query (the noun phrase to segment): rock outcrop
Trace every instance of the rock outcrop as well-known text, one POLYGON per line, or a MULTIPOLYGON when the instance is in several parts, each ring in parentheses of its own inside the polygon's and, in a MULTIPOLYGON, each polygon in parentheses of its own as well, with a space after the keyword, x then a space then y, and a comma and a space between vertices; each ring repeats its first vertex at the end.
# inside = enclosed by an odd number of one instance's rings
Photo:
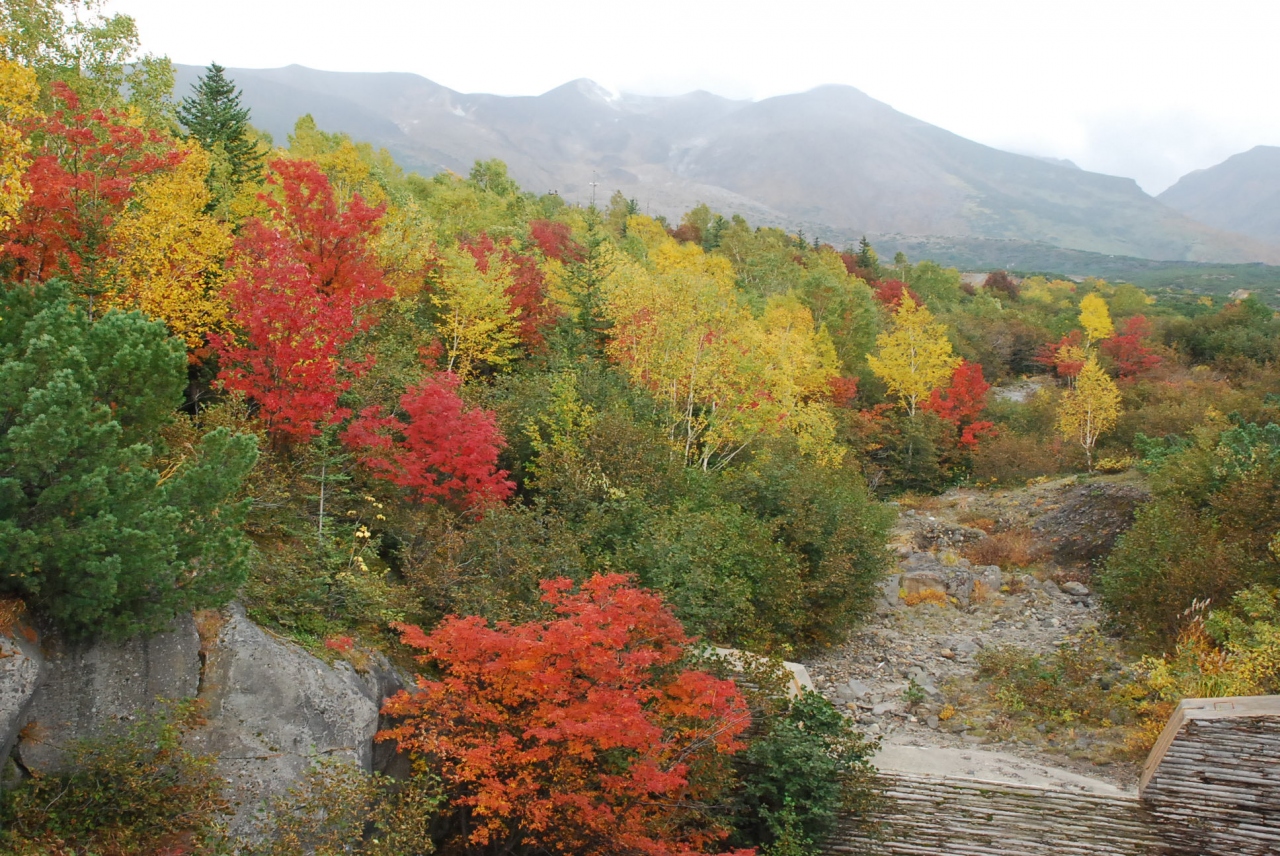
POLYGON ((293 644, 273 636, 247 619, 242 608, 235 604, 227 609, 215 638, 207 640, 200 698, 208 724, 189 735, 191 749, 216 756, 219 774, 228 782, 227 795, 237 810, 231 824, 232 833, 246 832, 256 809, 300 780, 308 767, 320 758, 344 758, 369 772, 372 768, 374 735, 377 729, 380 701, 350 665, 343 660, 331 667, 293 644))
POLYGON ((1031 527, 1034 532, 1046 539, 1050 546, 1054 560, 1065 565, 1094 563, 1106 558, 1116 541, 1132 524, 1137 507, 1151 498, 1149 492, 1135 485, 1096 481, 1066 489, 1054 505, 1035 520, 1031 527))
POLYGON ((51 634, 42 639, 44 649, 21 636, 0 637, 0 734, 21 766, 31 772, 52 772, 66 766, 66 749, 74 741, 111 732, 143 711, 154 711, 167 700, 198 698, 206 724, 188 734, 189 749, 213 755, 236 812, 229 826, 233 835, 249 832, 257 809, 298 782, 310 764, 321 758, 341 758, 364 769, 395 773, 404 763, 390 746, 374 746, 382 700, 402 688, 407 680, 381 655, 370 655, 368 667, 359 672, 344 660, 331 665, 252 623, 239 605, 221 611, 181 617, 167 632, 117 643, 67 644, 51 634))
POLYGON ((76 740, 96 736, 132 719, 139 711, 154 712, 162 701, 196 697, 200 680, 200 640, 191 616, 183 616, 168 630, 147 638, 137 637, 121 643, 67 643, 53 634, 45 634, 41 641, 46 653, 46 663, 29 708, 18 727, 23 730, 16 754, 23 767, 32 772, 52 772, 64 766, 67 746, 76 740))
POLYGON ((16 626, 7 634, 0 634, 0 753, 0 763, 7 759, 12 751, 20 730, 28 720, 27 714, 35 695, 44 666, 44 657, 36 642, 37 636, 25 626, 16 626))

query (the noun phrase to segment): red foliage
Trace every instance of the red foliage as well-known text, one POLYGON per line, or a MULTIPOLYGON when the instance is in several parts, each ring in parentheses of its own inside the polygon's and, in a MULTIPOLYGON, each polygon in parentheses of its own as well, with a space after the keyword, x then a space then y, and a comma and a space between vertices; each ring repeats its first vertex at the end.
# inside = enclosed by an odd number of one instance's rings
POLYGON ((497 469, 498 452, 505 444, 491 412, 467 408, 457 393, 460 380, 450 373, 438 373, 407 391, 399 401, 405 419, 384 415, 379 406, 367 407, 342 434, 343 443, 357 452, 360 462, 371 470, 375 476, 410 490, 419 502, 447 504, 460 510, 478 509, 507 499, 515 485, 506 479, 507 472, 497 469))
POLYGON ((829 382, 829 392, 832 403, 838 407, 850 407, 857 397, 859 381, 857 377, 848 378, 834 375, 829 382))
POLYGON ((494 256, 509 267, 513 283, 505 291, 517 313, 520 327, 519 338, 529 350, 539 350, 545 343, 544 333, 556 320, 555 308, 546 298, 545 280, 537 259, 531 255, 516 252, 510 237, 497 244, 487 234, 483 234, 472 242, 463 242, 460 246, 472 254, 480 271, 486 272, 494 256))
POLYGON ((1131 378, 1146 373, 1161 364, 1162 358, 1142 343, 1151 336, 1151 328, 1144 315, 1136 315, 1127 319, 1122 329, 1112 337, 1100 343, 1100 349, 1110 357, 1120 378, 1131 378))
POLYGON ((878 280, 876 272, 862 267, 859 263, 859 258, 856 253, 844 252, 840 256, 845 266, 847 272, 851 275, 859 278, 869 284, 874 285, 878 280))
POLYGON ((326 639, 324 644, 327 649, 343 653, 348 652, 354 649, 354 639, 350 636, 334 636, 326 639))
POLYGON ((702 231, 696 225, 685 223, 673 230, 669 230, 668 234, 674 239, 683 243, 693 243, 701 245, 703 240, 702 231))
POLYGON ((338 398, 350 385, 349 377, 366 369, 370 361, 355 361, 342 356, 343 347, 372 322, 367 310, 373 301, 392 295, 368 246, 382 211, 368 207, 358 195, 344 210, 339 208, 326 176, 311 162, 275 160, 269 182, 280 188, 282 200, 262 196, 272 211, 270 222, 250 220, 236 243, 232 262, 240 274, 223 291, 242 334, 238 337, 210 336, 221 359, 220 379, 225 388, 240 391, 254 399, 269 430, 279 438, 298 440, 317 435, 320 425, 337 424, 351 412, 338 406, 338 398))
POLYGON ((981 364, 962 362, 954 371, 950 385, 944 390, 933 390, 928 401, 922 403, 922 407, 953 423, 959 433, 958 444, 962 447, 971 449, 976 447, 981 437, 994 435, 996 426, 991 422, 977 419, 986 408, 986 397, 991 385, 984 380, 981 364))
POLYGON ((689 638, 656 593, 633 587, 630 577, 611 575, 591 577, 576 594, 567 578, 542 582, 543 599, 558 616, 545 621, 489 626, 482 617, 448 617, 430 635, 415 626, 398 625, 404 643, 425 652, 418 659, 441 676, 437 681, 419 677, 416 693, 401 692, 387 701, 382 712, 404 720, 378 737, 419 756, 443 779, 453 807, 468 820, 452 843, 475 853, 513 852, 534 843, 541 852, 590 856, 624 853, 666 856, 700 853, 725 837, 727 831, 698 804, 709 796, 706 770, 742 747, 738 739, 750 721, 745 702, 733 683, 678 666, 689 638))
POLYGON ((1011 299, 1017 299, 1020 294, 1020 287, 1006 271, 1000 270, 989 274, 984 281, 983 290, 988 293, 1002 294, 1011 299))
POLYGON ((1060 378, 1074 378, 1082 369, 1085 361, 1078 359, 1072 359, 1067 356, 1067 348, 1078 349, 1083 348, 1083 333, 1078 330, 1073 330, 1058 342, 1045 344, 1033 360, 1038 363, 1054 370, 1060 378))
POLYGON ((582 248, 573 240, 570 228, 567 224, 545 220, 535 220, 530 223, 530 237, 546 259, 552 259, 565 263, 582 260, 583 255, 582 248))
POLYGON ((913 301, 919 306, 922 302, 919 297, 904 283, 898 280, 888 279, 878 283, 872 292, 875 299, 883 305, 890 308, 896 308, 900 303, 904 293, 910 296, 913 301))
POLYGON ((24 179, 32 191, 21 211, 17 222, 1 237, 0 254, 14 261, 14 279, 43 281, 62 274, 91 287, 98 278, 100 264, 111 256, 109 237, 116 219, 131 199, 140 180, 152 174, 175 166, 185 156, 164 135, 136 127, 124 111, 98 109, 81 113, 79 97, 60 81, 52 85, 52 97, 60 106, 50 114, 25 123, 21 129, 35 141, 33 159, 24 179))

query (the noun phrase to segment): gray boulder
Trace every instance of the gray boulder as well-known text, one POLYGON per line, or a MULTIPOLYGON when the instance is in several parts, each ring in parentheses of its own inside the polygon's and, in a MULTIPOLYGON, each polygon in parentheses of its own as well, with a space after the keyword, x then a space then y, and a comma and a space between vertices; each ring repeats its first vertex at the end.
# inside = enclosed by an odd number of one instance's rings
POLYGON ((46 664, 28 708, 21 718, 22 737, 17 746, 18 759, 28 771, 46 773, 61 770, 67 761, 66 750, 71 742, 103 734, 133 719, 138 712, 155 712, 164 701, 196 697, 200 683, 200 641, 192 616, 182 616, 166 631, 147 638, 138 637, 119 643, 66 643, 53 634, 45 635, 46 664))
POLYGON ((8 635, 0 634, 0 764, 8 758, 17 740, 20 731, 28 721, 27 715, 44 667, 44 659, 33 631, 29 639, 24 633, 26 625, 19 625, 8 635))
POLYGON ((189 736, 191 749, 217 756, 218 772, 228 783, 226 794, 236 809, 230 825, 233 835, 249 832, 257 809, 298 782, 312 764, 321 758, 339 758, 370 772, 373 765, 373 737, 378 727, 381 688, 377 676, 363 678, 344 660, 331 667, 292 643, 276 638, 247 619, 241 606, 232 605, 208 650, 200 696, 209 724, 189 736))

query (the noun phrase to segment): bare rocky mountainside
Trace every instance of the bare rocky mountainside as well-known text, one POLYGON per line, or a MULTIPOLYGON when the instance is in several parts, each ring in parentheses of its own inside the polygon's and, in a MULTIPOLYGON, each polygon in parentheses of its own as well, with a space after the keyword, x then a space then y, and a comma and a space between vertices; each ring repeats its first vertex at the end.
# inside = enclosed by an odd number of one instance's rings
POLYGON ((1213 167, 1189 173, 1158 197, 1160 201, 1205 224, 1246 235, 1270 243, 1280 243, 1280 147, 1261 145, 1236 155, 1213 167))
MULTIPOLYGON (((297 118, 310 112, 321 127, 388 148, 404 167, 429 174, 446 169, 464 174, 476 159, 501 158, 522 186, 535 192, 557 191, 572 201, 589 202, 593 179, 605 198, 616 189, 638 200, 649 213, 674 216, 702 201, 721 211, 741 213, 754 223, 795 228, 840 244, 864 234, 883 240, 928 236, 1038 243, 1075 250, 1152 259, 1229 262, 1280 262, 1280 249, 1258 240, 1206 226, 1148 196, 1133 181, 989 148, 901 113, 849 86, 830 86, 756 102, 731 100, 701 91, 675 97, 615 96, 588 80, 577 80, 534 98, 462 94, 411 73, 336 73, 291 66, 279 69, 229 70, 257 124, 283 143, 297 118)), ((179 66, 177 92, 185 93, 202 69, 179 66)))

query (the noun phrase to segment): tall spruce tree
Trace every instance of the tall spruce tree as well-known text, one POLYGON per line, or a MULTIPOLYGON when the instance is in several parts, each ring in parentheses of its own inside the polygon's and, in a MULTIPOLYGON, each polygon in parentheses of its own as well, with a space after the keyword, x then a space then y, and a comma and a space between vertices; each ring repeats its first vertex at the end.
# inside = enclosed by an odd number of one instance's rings
POLYGON ((263 157, 249 123, 250 110, 241 105, 241 91, 225 76, 223 67, 213 62, 192 88, 193 94, 183 99, 177 109, 178 120, 188 129, 188 137, 198 142, 218 159, 224 160, 227 178, 234 187, 258 176, 263 168, 263 157))

